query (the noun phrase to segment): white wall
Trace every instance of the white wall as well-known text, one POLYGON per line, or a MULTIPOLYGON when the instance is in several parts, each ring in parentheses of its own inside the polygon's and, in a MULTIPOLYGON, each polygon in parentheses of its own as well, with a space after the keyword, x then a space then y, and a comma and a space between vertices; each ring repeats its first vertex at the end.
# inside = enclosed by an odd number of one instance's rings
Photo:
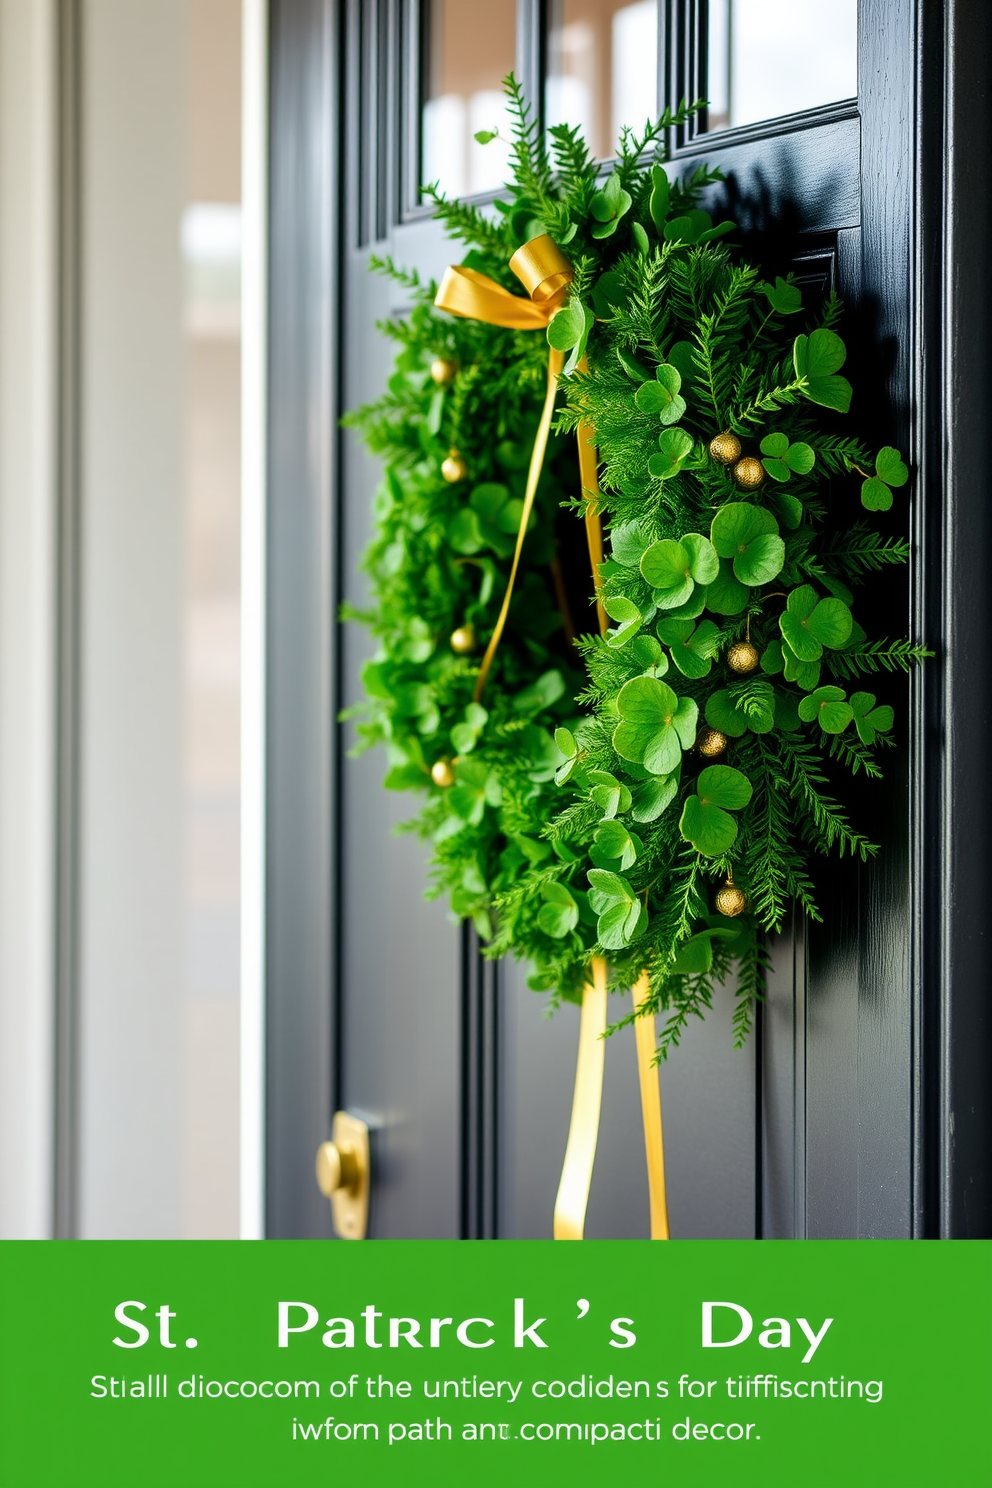
POLYGON ((55 60, 54 0, 0 0, 0 1238, 44 1238, 51 1234, 53 1185, 53 860, 55 560, 55 60))
POLYGON ((182 704, 183 418, 182 276, 178 234, 184 198, 184 9, 182 0, 83 0, 83 563, 81 824, 80 1233, 83 1238, 175 1237, 181 1222, 183 916, 182 704))

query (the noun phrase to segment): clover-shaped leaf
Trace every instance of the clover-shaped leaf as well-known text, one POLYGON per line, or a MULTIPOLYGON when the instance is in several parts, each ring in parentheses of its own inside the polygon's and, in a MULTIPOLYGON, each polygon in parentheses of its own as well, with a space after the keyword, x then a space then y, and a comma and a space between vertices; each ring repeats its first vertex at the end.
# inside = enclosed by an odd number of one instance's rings
POLYGON ((642 554, 650 544, 652 532, 657 530, 653 523, 644 519, 637 519, 612 526, 610 530, 610 539, 612 556, 615 561, 626 567, 638 568, 642 554))
POLYGON ((662 609, 671 609, 685 603, 690 597, 696 584, 708 584, 718 575, 719 561, 711 542, 701 534, 689 533, 680 540, 662 539, 651 545, 642 555, 639 566, 641 574, 654 591, 654 602, 662 609))
POLYGON ((653 775, 669 775, 680 766, 682 751, 691 748, 695 738, 698 715, 697 703, 689 699, 680 699, 666 683, 654 677, 637 677, 627 682, 618 695, 616 704, 622 720, 613 733, 613 746, 620 757, 642 765, 653 775))
POLYGON ((610 820, 600 824, 595 833, 592 851, 593 862, 599 867, 608 867, 618 861, 621 873, 633 865, 643 845, 637 837, 629 832, 621 823, 615 820, 610 820))
POLYGON ((499 806, 502 796, 498 779, 481 761, 469 760, 459 762, 455 768, 455 783, 446 791, 446 800, 452 812, 466 824, 475 826, 481 823, 486 805, 499 806))
POLYGON ((885 511, 891 508, 893 501, 892 488, 902 487, 908 479, 908 469, 895 448, 887 446, 880 449, 875 462, 876 475, 865 478, 861 487, 861 500, 864 507, 869 510, 885 511))
POLYGON ((692 452, 694 447, 692 438, 684 429, 677 427, 669 427, 662 430, 658 440, 660 453, 654 454, 648 459, 648 471, 653 478, 665 480, 677 475, 692 452))
POLYGON ((818 688, 798 703, 798 717, 805 722, 818 721, 823 732, 831 734, 840 734, 848 725, 854 716, 852 707, 846 700, 845 690, 828 684, 818 688))
POLYGON ((675 771, 672 775, 652 778, 637 784, 632 791, 632 801, 631 814, 634 820, 641 823, 649 823, 657 820, 675 797, 678 789, 679 773, 675 771))
POLYGON ((621 647, 639 629, 643 618, 640 611, 634 603, 625 596, 613 596, 604 599, 604 609, 609 617, 618 622, 618 628, 607 633, 606 639, 609 646, 615 648, 621 647))
POLYGON ((789 592, 786 610, 780 618, 780 631, 799 662, 817 662, 825 649, 840 649, 850 637, 853 621, 850 609, 842 600, 832 597, 821 600, 811 585, 803 585, 789 592))
POLYGON ((517 713, 534 715, 555 703, 565 693, 565 682, 561 673, 555 668, 541 674, 534 682, 517 694, 513 701, 513 708, 517 713))
POLYGON ((781 315, 795 314, 802 309, 802 299, 800 289, 781 277, 776 277, 774 286, 764 282, 759 287, 769 302, 771 310, 781 315))
POLYGON ((652 220, 659 233, 663 230, 668 210, 670 188, 667 174, 661 165, 655 164, 651 169, 651 177, 652 187, 649 202, 649 212, 652 220))
POLYGON ((735 224, 728 220, 714 227, 709 213, 699 209, 693 209, 687 213, 671 220, 664 225, 663 236, 669 242, 687 245, 701 244, 723 236, 734 230, 735 224))
POLYGON ((615 232, 620 220, 629 209, 632 203, 631 195, 622 187, 619 172, 613 171, 605 180, 600 190, 593 194, 590 204, 590 214, 593 219, 591 234, 594 239, 603 239, 610 236, 615 232))
POLYGON ((451 742, 456 753, 463 755, 470 753, 474 748, 480 734, 488 718, 488 711, 476 702, 466 705, 463 721, 452 727, 450 734, 451 742))
POLYGON ((715 513, 711 527, 712 543, 720 557, 732 560, 734 575, 742 584, 755 585, 767 583, 778 575, 785 562, 785 549, 775 517, 765 509, 746 502, 728 502, 715 513))
POLYGON ((562 938, 573 930, 578 923, 579 909, 575 899, 565 886, 553 880, 542 884, 540 891, 544 901, 538 913, 538 924, 543 931, 554 938, 562 938))
POLYGON ((732 561, 728 559, 721 559, 719 572, 716 578, 705 588, 705 607, 716 614, 730 616, 741 614, 746 607, 749 599, 749 589, 735 577, 732 561))
POLYGON ((603 813, 603 819, 611 819, 629 810, 631 803, 631 793, 627 786, 620 783, 616 777, 609 772, 596 770, 591 770, 588 775, 591 786, 590 797, 603 813))
POLYGON ((643 634, 634 638, 630 645, 630 653, 634 660, 646 672, 650 670, 654 675, 665 675, 669 665, 667 657, 658 641, 651 635, 643 634))
POLYGON ((821 670, 821 661, 804 661, 799 659, 788 644, 783 642, 782 650, 784 664, 783 668, 785 679, 794 683, 804 691, 810 692, 818 686, 821 670))
POLYGON ((563 727, 557 727, 554 733, 554 741, 557 748, 562 757, 563 762, 558 765, 554 776, 556 784, 561 785, 567 782, 575 772, 579 762, 579 751, 577 742, 571 731, 563 727))
POLYGON ((710 673, 720 634, 718 626, 708 619, 697 625, 690 619, 665 618, 658 623, 657 632, 661 641, 670 648, 672 662, 682 674, 691 679, 701 678, 710 673))
POLYGON ((682 378, 677 368, 668 363, 660 363, 655 370, 655 381, 642 384, 635 395, 635 404, 645 414, 657 414, 665 425, 674 425, 686 410, 685 400, 679 396, 682 378))
POLYGON ((858 735, 865 745, 870 746, 875 743, 877 733, 886 733, 891 730, 894 720, 894 713, 892 707, 888 705, 875 706, 876 702, 875 695, 865 692, 857 692, 851 696, 850 702, 858 735))
POLYGON ((846 358, 846 349, 842 340, 836 333, 826 328, 819 328, 810 334, 797 337, 794 344, 793 359, 797 378, 804 379, 806 396, 815 403, 846 414, 849 410, 852 394, 851 384, 844 378, 836 375, 846 358))
POLYGON ((625 878, 610 871, 594 867, 588 870, 590 889, 588 897, 590 908, 598 915, 597 934, 600 945, 605 949, 623 950, 647 928, 647 912, 625 878))
POLYGON ((775 724, 774 706, 775 698, 771 685, 758 679, 750 681, 746 703, 734 698, 729 689, 720 689, 711 695, 706 704, 705 717, 709 725, 730 737, 741 737, 747 730, 759 734, 769 733, 775 724))
POLYGON ((713 961, 712 936, 705 931, 688 938, 679 948, 671 967, 671 973, 678 975, 703 975, 711 970, 713 961))
POLYGON ((573 297, 568 304, 556 312, 549 323, 546 334, 549 346, 556 350, 570 353, 563 367, 563 376, 569 376, 584 355, 589 334, 595 322, 594 314, 578 299, 573 297))
POLYGON ((702 855, 715 857, 727 852, 737 838, 739 826, 729 811, 742 809, 752 797, 752 787, 746 776, 731 766, 714 765, 703 770, 697 780, 695 793, 686 799, 680 823, 680 834, 702 855))
POLYGON ((793 473, 802 475, 810 473, 815 463, 815 453, 811 446, 801 441, 791 445, 787 435, 780 433, 771 433, 761 440, 760 448, 764 457, 761 462, 767 474, 778 482, 786 482, 793 473))

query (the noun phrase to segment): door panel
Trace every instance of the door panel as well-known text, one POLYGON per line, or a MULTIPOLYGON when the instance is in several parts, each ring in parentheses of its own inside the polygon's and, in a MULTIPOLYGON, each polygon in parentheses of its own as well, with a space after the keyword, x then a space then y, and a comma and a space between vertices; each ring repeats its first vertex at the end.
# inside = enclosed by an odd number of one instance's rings
MULTIPOLYGON (((947 1182, 944 1214, 982 1215, 940 1134, 947 1122, 939 1025, 953 1004, 941 961, 945 892, 939 843, 953 815, 940 767, 938 671, 909 687, 884 679, 904 725, 883 786, 855 792, 854 813, 885 845, 874 865, 826 864, 819 876, 825 925, 795 924, 773 944, 768 991, 747 1050, 731 1050, 729 992, 664 1065, 661 1078, 673 1234, 688 1236, 904 1236, 936 1232, 939 1184, 947 1182)), ((420 843, 391 833, 411 803, 381 791, 382 756, 348 760, 333 736, 334 808, 324 819, 340 886, 327 893, 336 946, 323 991, 326 1011, 309 1025, 330 1050, 320 1093, 327 1123, 336 1104, 359 1110, 376 1124, 374 1235, 547 1235, 567 1130, 579 1020, 571 1007, 546 1020, 520 966, 482 964, 471 935, 449 924, 444 909, 421 902, 426 870, 420 843)), ((689 171, 704 158, 727 173, 712 200, 740 222, 749 250, 773 271, 793 267, 808 286, 836 285, 851 309, 844 329, 858 390, 854 413, 862 430, 907 449, 921 476, 908 499, 922 578, 874 586, 858 608, 883 633, 920 635, 925 615, 941 624, 940 418, 936 376, 922 350, 940 344, 940 279, 916 223, 940 224, 941 37, 933 27, 924 53, 916 24, 932 12, 914 0, 860 0, 860 100, 719 134, 684 133, 673 141, 673 168, 689 171)), ((338 358, 328 378, 299 376, 289 426, 317 447, 320 421, 379 392, 390 362, 375 319, 404 311, 401 294, 367 273, 370 248, 436 277, 449 259, 442 233, 416 201, 420 6, 410 0, 334 5, 331 0, 273 0, 274 84, 282 69, 309 88, 315 64, 297 33, 323 36, 333 87, 282 95, 290 122, 311 112, 303 155, 276 146, 293 131, 272 118, 282 228, 291 238, 294 201, 317 239, 324 229, 301 158, 334 139, 326 167, 338 206, 330 280, 339 302, 338 358)), ((608 1043, 601 1143, 589 1210, 589 1235, 646 1234, 646 1181, 630 1031, 608 1043)), ((359 556, 367 537, 376 469, 348 435, 334 471, 331 535, 339 559, 331 598, 363 599, 359 556)), ((699 96, 706 14, 702 0, 668 0, 659 6, 660 73, 665 97, 699 96)), ((522 0, 518 10, 519 71, 534 97, 540 97, 541 25, 553 8, 522 0)), ((338 704, 354 703, 368 636, 350 625, 339 633, 331 665, 338 704)), ((285 1197, 281 1233, 320 1233, 311 1203, 285 1197)), ((274 308, 296 294, 273 278, 274 308)))

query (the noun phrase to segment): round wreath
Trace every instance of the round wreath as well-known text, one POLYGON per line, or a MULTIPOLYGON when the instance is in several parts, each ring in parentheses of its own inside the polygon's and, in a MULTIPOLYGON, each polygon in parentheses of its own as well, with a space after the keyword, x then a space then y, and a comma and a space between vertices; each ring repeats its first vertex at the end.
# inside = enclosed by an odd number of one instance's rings
POLYGON ((564 393, 531 515, 506 627, 483 696, 476 699, 480 654, 495 626, 523 513, 524 485, 545 384, 548 350, 544 336, 455 317, 433 307, 436 287, 384 260, 373 262, 409 291, 411 313, 382 327, 400 346, 386 395, 349 417, 385 464, 367 565, 375 607, 361 615, 380 643, 365 669, 360 737, 388 747, 387 788, 427 792, 413 828, 433 844, 433 895, 448 894, 455 915, 472 918, 490 953, 532 960, 531 987, 579 1001, 592 956, 609 956, 612 986, 627 987, 646 971, 651 992, 638 1011, 664 1014, 658 1050, 663 1054, 736 965, 736 1040, 744 1040, 762 983, 766 934, 780 929, 791 903, 818 920, 811 858, 830 851, 868 859, 878 848, 848 822, 844 773, 879 777, 878 750, 892 742, 893 707, 858 679, 909 667, 927 652, 903 639, 869 639, 852 614, 853 590, 874 572, 909 559, 908 543, 859 520, 837 521, 856 480, 867 512, 886 511, 909 475, 896 449, 884 445, 874 457, 842 428, 851 400, 836 294, 810 309, 791 275, 767 283, 698 203, 720 174, 702 165, 687 179, 670 178, 663 167, 665 133, 693 112, 685 103, 639 133, 622 130, 616 166, 605 176, 572 126, 552 127, 546 143, 511 77, 513 179, 492 214, 428 191, 450 235, 470 247, 462 266, 519 295, 508 261, 521 245, 546 233, 574 266, 567 300, 549 321, 546 342, 564 356, 564 393), (580 490, 572 431, 593 429, 600 465, 600 493, 580 490), (609 552, 593 582, 580 516, 592 507, 608 522, 609 552), (613 623, 597 635, 595 596, 613 623))

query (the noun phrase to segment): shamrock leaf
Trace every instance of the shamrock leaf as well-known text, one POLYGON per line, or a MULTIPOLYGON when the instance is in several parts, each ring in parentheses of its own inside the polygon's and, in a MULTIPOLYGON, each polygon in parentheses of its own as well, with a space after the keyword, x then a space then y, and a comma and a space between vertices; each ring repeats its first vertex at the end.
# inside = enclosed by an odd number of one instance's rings
POLYGON ((818 721, 822 730, 830 734, 840 734, 848 725, 854 716, 852 706, 845 701, 846 695, 843 689, 831 685, 819 687, 798 703, 798 717, 805 722, 818 721))
POLYGON ((610 236, 615 232, 620 220, 629 209, 632 203, 631 195, 622 187, 619 172, 613 171, 605 180, 601 189, 593 194, 590 204, 590 214, 593 219, 591 234, 594 239, 603 239, 610 236))
POLYGON ((817 662, 825 649, 840 649, 850 637, 853 621, 850 609, 842 600, 832 597, 821 600, 811 585, 803 585, 789 592, 786 609, 779 621, 781 633, 799 662, 817 662))
POLYGON ((647 913, 625 878, 610 871, 594 867, 588 870, 590 908, 598 915, 597 934, 600 945, 605 949, 623 950, 647 928, 647 913))
POLYGON ((769 733, 775 724, 775 697, 771 684, 758 680, 750 681, 746 700, 736 699, 728 689, 720 689, 711 695, 706 704, 705 717, 709 725, 730 737, 741 737, 747 730, 759 734, 769 733))
POLYGON ((641 764, 654 775, 669 775, 680 766, 682 751, 691 748, 695 738, 698 715, 697 703, 689 699, 680 699, 666 683, 654 677, 638 677, 627 682, 618 695, 616 704, 622 720, 613 733, 613 745, 620 757, 641 764))
POLYGON ((648 474, 657 479, 669 479, 679 473, 694 447, 691 436, 684 429, 677 427, 664 428, 658 439, 660 453, 652 455, 648 461, 648 474))
POLYGON ((469 760, 460 762, 455 766, 455 783, 447 790, 446 799, 451 811, 466 824, 476 826, 481 823, 486 805, 497 807, 502 799, 498 778, 480 761, 469 760))
POLYGON ((657 640, 652 635, 639 635, 631 643, 631 655, 636 662, 646 672, 650 670, 653 675, 664 675, 668 669, 668 659, 657 640))
POLYGON ((605 771, 591 770, 588 775, 591 783, 590 798, 603 812, 603 819, 611 819, 629 810, 631 803, 631 792, 626 786, 621 784, 614 775, 605 771))
POLYGON ((465 708, 463 721, 455 725, 450 732, 451 742, 456 753, 463 755, 472 751, 488 718, 488 711, 477 703, 472 702, 465 708))
POLYGON ((711 970, 713 959, 712 936, 705 931, 690 937, 680 946, 670 969, 674 975, 703 975, 711 970))
POLYGON ((705 588, 705 606, 715 614, 731 616, 739 614, 744 610, 748 602, 749 590, 735 577, 732 562, 728 559, 721 559, 719 572, 716 578, 705 588))
POLYGON ((767 474, 773 479, 779 482, 787 481, 792 473, 803 475, 809 473, 815 462, 815 453, 810 445, 800 442, 791 445, 787 435, 780 433, 773 433, 762 439, 760 446, 762 453, 765 457, 761 462, 767 474))
POLYGON ((549 881, 542 884, 540 892, 544 902, 538 913, 538 924, 543 931, 554 938, 561 939, 576 927, 579 917, 579 909, 576 901, 565 886, 555 881, 549 881))
POLYGON ((809 692, 816 688, 820 678, 821 666, 820 661, 804 661, 799 659, 788 644, 783 642, 782 648, 784 676, 786 680, 794 683, 804 691, 809 692))
POLYGON ((655 821, 664 811, 675 797, 678 789, 679 775, 677 771, 668 776, 651 778, 638 784, 633 790, 631 814, 634 820, 641 823, 649 823, 655 821))
POLYGON ((781 315, 795 314, 802 309, 802 299, 800 291, 797 287, 781 277, 777 277, 774 286, 764 282, 758 286, 768 300, 772 311, 781 315))
POLYGON ((554 742, 562 757, 563 761, 557 768, 554 776, 556 784, 561 785, 567 782, 573 774, 579 762, 579 753, 577 741, 571 731, 563 727, 555 728, 554 742))
POLYGON ((894 720, 894 711, 889 705, 875 706, 876 700, 875 695, 865 692, 857 692, 851 696, 850 703, 858 735, 865 745, 870 746, 875 743, 877 733, 886 733, 892 728, 894 720))
POLYGON ((686 799, 680 823, 681 836, 705 856, 715 857, 727 852, 737 838, 738 830, 737 822, 729 813, 748 804, 752 795, 752 787, 746 776, 732 767, 717 765, 704 769, 698 778, 696 793, 686 799))
POLYGON ((893 503, 892 488, 904 485, 908 479, 908 469, 895 448, 886 446, 879 451, 875 464, 876 476, 867 477, 862 483, 861 492, 862 505, 869 510, 883 511, 890 509, 893 503))
POLYGON ((778 575, 785 562, 785 549, 775 517, 767 510, 746 502, 728 502, 715 513, 711 527, 712 543, 720 557, 732 560, 734 575, 742 584, 755 585, 767 583, 778 575))
POLYGON ((635 568, 639 566, 641 557, 650 543, 652 531, 657 530, 652 522, 640 518, 610 527, 610 537, 612 556, 616 561, 626 567, 635 568))
POLYGON ((846 414, 849 410, 852 394, 851 384, 844 378, 836 375, 846 358, 846 349, 842 340, 835 332, 821 327, 808 335, 799 335, 794 344, 793 359, 797 379, 804 379, 806 396, 815 403, 846 414))
POLYGON ((655 381, 642 384, 635 395, 635 403, 643 413, 659 415, 663 424, 674 425, 686 410, 685 400, 679 396, 682 379, 678 369, 668 363, 660 363, 655 370, 655 381))
POLYGON ((688 533, 680 540, 662 539, 652 544, 642 555, 639 566, 641 574, 654 591, 654 601, 661 609, 671 609, 685 603, 690 597, 696 584, 708 584, 718 575, 719 561, 711 542, 700 534, 688 533))
POLYGON ((721 237, 734 230, 735 226, 734 222, 726 221, 714 227, 709 213, 699 209, 694 209, 683 215, 672 219, 664 225, 663 236, 669 242, 687 245, 701 244, 721 237))
POLYGON ((565 691, 565 683, 561 673, 554 668, 540 675, 530 686, 518 693, 513 701, 513 707, 516 712, 533 715, 549 707, 561 697, 565 691))
POLYGON ((663 166, 655 164, 651 169, 651 177, 652 187, 649 202, 649 211, 652 221, 660 234, 664 228, 669 202, 669 181, 663 166))
POLYGON ((607 633, 606 639, 609 646, 615 648, 621 647, 639 629, 643 618, 640 611, 634 603, 624 596, 613 596, 604 600, 604 609, 609 617, 618 622, 618 628, 607 633))
POLYGON ((691 679, 701 679, 710 672, 720 634, 719 627, 708 619, 697 625, 690 619, 667 618, 659 622, 657 630, 660 640, 670 648, 673 663, 682 674, 691 679))
POLYGON ((594 835, 594 845, 592 851, 593 862, 599 867, 606 867, 614 861, 619 861, 620 872, 626 871, 633 865, 643 844, 619 822, 615 820, 609 820, 600 824, 594 835))

